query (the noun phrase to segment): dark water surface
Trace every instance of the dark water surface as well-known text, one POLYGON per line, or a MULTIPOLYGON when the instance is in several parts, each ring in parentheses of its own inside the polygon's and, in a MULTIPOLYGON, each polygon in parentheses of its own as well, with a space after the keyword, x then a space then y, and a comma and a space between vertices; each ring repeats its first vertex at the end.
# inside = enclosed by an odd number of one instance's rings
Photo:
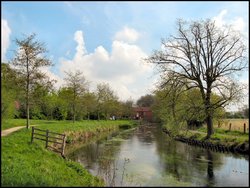
POLYGON ((118 134, 106 137, 83 146, 73 152, 69 153, 67 157, 75 161, 79 162, 94 175, 102 177, 105 181, 107 186, 235 186, 249 186, 249 156, 243 155, 238 155, 230 153, 220 153, 197 147, 188 145, 184 143, 172 140, 161 130, 160 126, 152 125, 144 125, 132 130, 123 131, 118 134))

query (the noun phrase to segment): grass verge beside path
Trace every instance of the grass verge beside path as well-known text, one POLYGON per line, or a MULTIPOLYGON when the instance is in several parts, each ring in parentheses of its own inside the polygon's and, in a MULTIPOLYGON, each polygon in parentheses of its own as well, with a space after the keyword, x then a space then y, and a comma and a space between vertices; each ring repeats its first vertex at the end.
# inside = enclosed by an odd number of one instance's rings
MULTIPOLYGON (((31 137, 31 129, 26 129, 24 128, 5 137, 2 137, 2 145, 1 176, 1 186, 104 186, 104 182, 88 173, 79 163, 63 159, 60 155, 46 149, 44 141, 35 140, 32 144, 30 143, 31 137)), ((89 132, 94 132, 98 130, 117 128, 122 124, 128 124, 132 125, 132 122, 126 121, 81 121, 73 123, 66 121, 44 121, 38 120, 39 128, 57 132, 71 134, 83 131, 86 133, 89 132)))
MULTIPOLYGON (((8 120, 3 120, 1 127, 1 130, 5 130, 13 127, 24 126, 26 126, 26 119, 6 119, 8 120)), ((51 122, 50 121, 44 120, 30 120, 30 125, 33 126, 31 125, 36 125, 43 124, 47 122, 51 122)))

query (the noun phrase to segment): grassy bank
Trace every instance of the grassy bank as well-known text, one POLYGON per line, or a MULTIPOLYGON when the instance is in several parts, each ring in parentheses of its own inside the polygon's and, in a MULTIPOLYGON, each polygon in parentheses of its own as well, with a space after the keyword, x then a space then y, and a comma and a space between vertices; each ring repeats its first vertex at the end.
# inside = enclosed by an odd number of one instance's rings
MULTIPOLYGON (((104 182, 91 175, 78 163, 67 160, 65 160, 57 154, 44 148, 45 145, 43 141, 35 140, 32 144, 30 143, 31 135, 31 129, 23 129, 2 138, 2 145, 1 176, 1 185, 4 186, 104 186, 104 182)), ((50 121, 36 120, 40 129, 49 129, 49 130, 61 133, 66 133, 71 140, 74 141, 75 135, 80 132, 84 133, 95 132, 104 130, 109 130, 120 127, 118 125, 131 124, 133 122, 125 121, 81 121, 74 124, 72 122, 64 121, 50 121)), ((19 126, 25 125, 25 122, 19 126)))
POLYGON ((235 151, 239 151, 243 153, 248 153, 249 149, 249 133, 244 133, 240 131, 232 131, 226 130, 222 128, 214 128, 214 132, 209 139, 206 138, 207 132, 207 130, 205 126, 195 130, 179 130, 174 136, 178 139, 183 140, 180 138, 184 138, 190 140, 196 140, 201 142, 208 143, 214 145, 222 145, 228 148, 234 148, 235 151))

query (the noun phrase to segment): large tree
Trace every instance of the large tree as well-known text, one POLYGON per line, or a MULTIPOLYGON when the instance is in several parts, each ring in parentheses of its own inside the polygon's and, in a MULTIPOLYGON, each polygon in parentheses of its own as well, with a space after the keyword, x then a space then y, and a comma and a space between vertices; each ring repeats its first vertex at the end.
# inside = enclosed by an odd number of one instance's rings
POLYGON ((48 66, 52 65, 51 61, 43 54, 47 51, 44 44, 45 43, 38 42, 40 41, 35 40, 35 34, 31 34, 31 35, 22 39, 21 40, 17 39, 15 41, 18 47, 18 49, 15 54, 15 56, 12 62, 16 69, 16 70, 24 79, 23 81, 25 85, 24 89, 25 93, 26 105, 26 115, 27 119, 26 126, 27 130, 29 128, 30 110, 30 92, 32 88, 36 83, 40 82, 46 78, 48 77, 41 71, 41 67, 48 66))
POLYGON ((70 98, 67 100, 70 100, 72 105, 73 120, 73 124, 75 122, 76 116, 77 107, 79 103, 79 97, 81 96, 87 91, 88 87, 88 83, 84 76, 81 74, 84 74, 80 71, 72 72, 68 71, 70 72, 66 72, 65 71, 66 75, 65 79, 67 88, 71 93, 71 95, 67 96, 70 98))
MULTIPOLYGON (((191 88, 198 88, 202 96, 203 106, 206 115, 207 131, 207 139, 213 134, 213 127, 212 120, 215 109, 225 106, 237 96, 238 96, 240 90, 234 76, 240 71, 241 71, 247 67, 247 63, 245 54, 246 50, 246 46, 244 45, 243 38, 238 32, 233 31, 231 27, 224 27, 220 28, 216 26, 215 22, 210 20, 186 22, 178 19, 177 26, 177 35, 162 40, 162 49, 156 52, 145 61, 156 64, 160 71, 163 78, 167 75, 171 75, 171 80, 177 80, 182 82, 185 86, 187 90, 191 88), (211 102, 211 95, 212 91, 220 95, 216 101, 211 102)), ((167 78, 165 82, 169 82, 167 78)))

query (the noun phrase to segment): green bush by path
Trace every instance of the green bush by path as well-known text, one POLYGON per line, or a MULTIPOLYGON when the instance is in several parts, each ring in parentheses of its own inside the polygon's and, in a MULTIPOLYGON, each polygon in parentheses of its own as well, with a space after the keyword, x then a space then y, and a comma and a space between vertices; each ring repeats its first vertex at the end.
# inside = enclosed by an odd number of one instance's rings
MULTIPOLYGON (((104 182, 96 177, 93 176, 84 169, 79 163, 63 159, 60 155, 44 148, 46 144, 42 141, 36 140, 31 144, 30 142, 31 138, 31 129, 24 128, 5 137, 2 137, 2 145, 1 176, 1 186, 104 186, 104 182)), ((97 128, 108 127, 117 127, 122 124, 132 124, 128 121, 86 121, 76 122, 75 124, 64 121, 46 121, 38 120, 39 128, 43 129, 47 129, 61 133, 71 131, 75 132, 80 131, 96 131, 97 128)))

